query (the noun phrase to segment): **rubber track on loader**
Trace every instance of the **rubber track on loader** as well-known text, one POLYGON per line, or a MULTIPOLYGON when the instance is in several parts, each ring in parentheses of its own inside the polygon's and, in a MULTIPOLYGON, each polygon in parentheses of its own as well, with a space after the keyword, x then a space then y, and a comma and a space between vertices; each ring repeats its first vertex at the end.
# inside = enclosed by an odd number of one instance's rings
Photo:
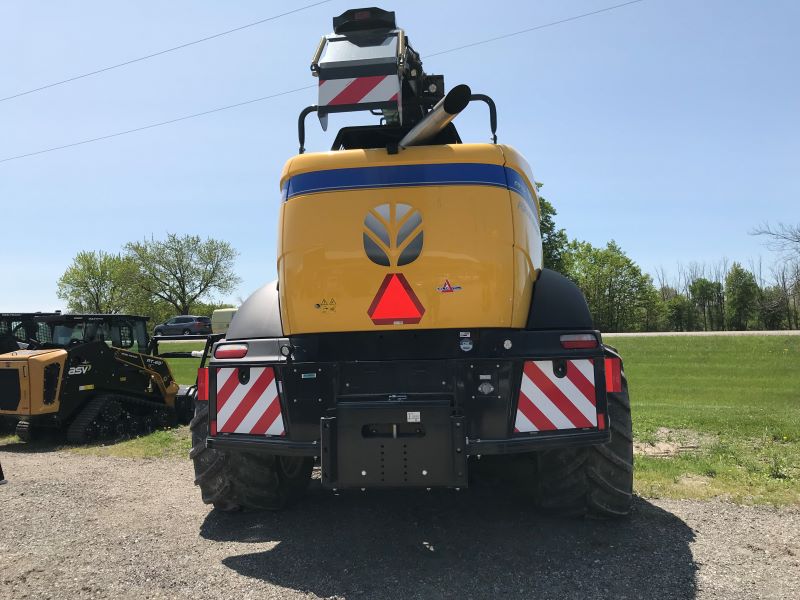
POLYGON ((83 408, 67 429, 67 441, 70 443, 81 444, 86 442, 86 430, 90 423, 99 415, 100 411, 107 400, 107 396, 96 396, 90 400, 88 404, 83 408))
POLYGON ((87 442, 86 433, 87 428, 99 415, 106 403, 113 400, 125 405, 135 405, 144 407, 151 410, 151 414, 155 414, 160 410, 166 410, 174 417, 175 413, 174 409, 164 404, 130 396, 115 394, 100 394, 91 399, 69 426, 67 430, 67 440, 69 443, 82 444, 87 442))

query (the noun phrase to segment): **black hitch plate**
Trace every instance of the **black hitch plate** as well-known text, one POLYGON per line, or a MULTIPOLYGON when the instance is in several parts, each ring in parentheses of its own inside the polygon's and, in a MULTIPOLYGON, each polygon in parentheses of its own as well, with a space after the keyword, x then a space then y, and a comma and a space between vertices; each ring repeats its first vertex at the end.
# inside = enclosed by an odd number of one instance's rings
POLYGON ((321 418, 321 447, 322 485, 327 488, 412 487, 467 487, 467 455, 464 417, 453 416, 449 400, 444 400, 362 401, 338 402, 335 416, 321 418))

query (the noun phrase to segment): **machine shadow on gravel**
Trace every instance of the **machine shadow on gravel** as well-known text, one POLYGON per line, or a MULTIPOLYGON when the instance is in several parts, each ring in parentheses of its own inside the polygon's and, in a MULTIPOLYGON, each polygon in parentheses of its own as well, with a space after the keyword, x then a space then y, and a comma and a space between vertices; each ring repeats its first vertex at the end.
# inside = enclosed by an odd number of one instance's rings
MULTIPOLYGON (((0 445, 0 452, 28 454, 33 454, 55 452, 63 449, 67 444, 65 436, 60 432, 52 430, 44 430, 35 440, 27 442, 18 441, 7 443, 0 445)), ((14 432, 7 432, 8 435, 14 432)))
POLYGON ((695 533, 680 518, 638 498, 630 518, 618 521, 573 520, 546 516, 532 510, 528 498, 513 490, 480 484, 462 492, 440 491, 347 492, 336 496, 322 490, 316 481, 305 500, 292 509, 278 513, 260 512, 228 513, 210 512, 200 530, 206 540, 277 544, 268 551, 229 556, 221 562, 239 574, 321 597, 364 598, 458 598, 481 597, 512 598, 695 598, 697 566, 689 549, 695 533))

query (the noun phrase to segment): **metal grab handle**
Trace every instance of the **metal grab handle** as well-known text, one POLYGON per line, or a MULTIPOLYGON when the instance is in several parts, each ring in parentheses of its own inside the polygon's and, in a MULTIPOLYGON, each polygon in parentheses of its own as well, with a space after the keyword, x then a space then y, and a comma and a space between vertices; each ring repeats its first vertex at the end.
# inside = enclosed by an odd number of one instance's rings
POLYGON ((489 109, 490 115, 490 124, 492 136, 492 140, 495 145, 497 142, 497 137, 496 133, 497 127, 497 112, 495 103, 490 97, 484 94, 472 94, 469 101, 481 101, 486 103, 489 109))
POLYGON ((305 108, 300 114, 298 120, 299 155, 305 152, 304 142, 305 144, 305 120, 307 116, 313 112, 318 112, 319 107, 316 104, 305 108))

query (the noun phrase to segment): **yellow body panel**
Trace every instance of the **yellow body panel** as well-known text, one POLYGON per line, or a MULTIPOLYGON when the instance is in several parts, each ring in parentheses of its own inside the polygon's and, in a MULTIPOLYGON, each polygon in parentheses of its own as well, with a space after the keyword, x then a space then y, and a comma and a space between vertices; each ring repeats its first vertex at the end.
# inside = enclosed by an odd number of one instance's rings
POLYGON ((296 175, 374 167, 456 165, 470 173, 483 167, 495 175, 506 166, 513 168, 528 189, 528 201, 505 186, 444 181, 435 184, 350 187, 341 191, 325 188, 294 194, 282 205, 278 265, 282 323, 285 334, 402 329, 525 327, 533 282, 541 265, 541 240, 538 227, 538 208, 529 167, 517 153, 508 147, 486 144, 412 147, 392 156, 384 150, 351 150, 296 156, 287 163, 281 181, 282 189, 296 175), (383 220, 391 240, 391 265, 385 266, 370 260, 365 249, 365 233, 377 240, 375 235, 366 230, 365 217, 382 206, 391 206, 392 216, 404 205, 420 215, 424 240, 418 257, 407 265, 396 265, 403 245, 393 245, 403 220, 383 220), (367 312, 385 276, 391 273, 402 273, 426 311, 419 323, 375 325, 367 312), (455 291, 445 293, 447 281, 455 291))
POLYGON ((19 378, 20 400, 16 410, 0 410, 0 415, 34 416, 58 412, 59 404, 60 390, 67 354, 66 350, 21 350, 0 355, 0 370, 16 370, 19 378), (60 375, 56 384, 58 386, 53 397, 54 401, 48 404, 44 403, 44 392, 45 368, 52 364, 58 364, 60 375))
POLYGON ((506 161, 505 165, 521 174, 535 201, 535 206, 531 207, 518 196, 511 193, 512 213, 514 232, 514 273, 515 287, 513 299, 513 313, 512 317, 513 327, 523 327, 526 323, 531 303, 533 286, 543 263, 541 234, 539 226, 541 213, 533 175, 528 163, 516 150, 507 146, 501 146, 506 161))

